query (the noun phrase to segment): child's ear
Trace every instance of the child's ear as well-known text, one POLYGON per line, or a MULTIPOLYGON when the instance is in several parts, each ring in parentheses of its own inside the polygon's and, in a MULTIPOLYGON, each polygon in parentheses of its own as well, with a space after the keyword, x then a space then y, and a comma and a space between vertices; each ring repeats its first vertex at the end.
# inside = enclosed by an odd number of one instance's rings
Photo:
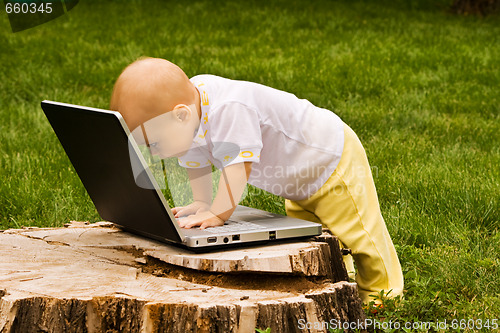
POLYGON ((184 104, 179 104, 175 106, 172 112, 174 112, 175 119, 176 119, 182 122, 188 119, 189 119, 190 115, 191 115, 191 111, 188 106, 187 106, 184 104))

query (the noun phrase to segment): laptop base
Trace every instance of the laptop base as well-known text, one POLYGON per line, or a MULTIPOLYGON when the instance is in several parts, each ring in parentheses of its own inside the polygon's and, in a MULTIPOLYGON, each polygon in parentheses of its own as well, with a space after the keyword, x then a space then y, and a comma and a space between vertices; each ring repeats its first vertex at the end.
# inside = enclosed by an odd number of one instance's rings
POLYGON ((225 244, 217 245, 202 247, 189 247, 183 244, 176 244, 172 243, 172 245, 186 249, 196 254, 200 253, 219 252, 228 249, 232 249, 237 248, 243 250, 248 248, 252 248, 265 245, 277 245, 286 243, 291 242, 295 242, 299 240, 310 240, 315 236, 303 236, 297 237, 284 239, 280 240, 267 240, 257 241, 246 243, 241 243, 225 244))

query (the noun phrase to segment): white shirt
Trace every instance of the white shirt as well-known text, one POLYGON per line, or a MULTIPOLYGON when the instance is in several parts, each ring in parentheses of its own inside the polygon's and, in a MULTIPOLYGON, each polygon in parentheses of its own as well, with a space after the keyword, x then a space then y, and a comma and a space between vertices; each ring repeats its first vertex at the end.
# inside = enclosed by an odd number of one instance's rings
POLYGON ((190 150, 179 159, 179 165, 188 168, 204 167, 213 164, 220 169, 226 166, 247 161, 253 163, 248 183, 271 193, 293 200, 300 200, 310 197, 325 183, 340 161, 344 143, 344 124, 340 118, 331 111, 316 107, 307 100, 298 98, 292 94, 252 82, 232 80, 212 75, 199 75, 190 79, 200 92, 202 114, 199 127, 190 150))

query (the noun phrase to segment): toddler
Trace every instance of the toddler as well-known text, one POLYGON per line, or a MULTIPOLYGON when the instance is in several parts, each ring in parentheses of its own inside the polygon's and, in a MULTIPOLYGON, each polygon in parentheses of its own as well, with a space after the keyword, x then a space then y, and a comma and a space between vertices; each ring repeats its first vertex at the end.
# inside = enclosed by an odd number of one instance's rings
POLYGON ((285 198, 286 215, 324 224, 353 254, 346 259, 346 266, 350 272, 354 272, 353 257, 357 267, 356 280, 362 300, 367 304, 373 295, 383 290, 393 296, 402 294, 403 288, 402 270, 393 244, 380 211, 377 195, 365 151, 355 133, 334 112, 314 106, 308 101, 289 93, 251 82, 232 80, 212 75, 199 75, 189 79, 179 67, 165 59, 141 58, 127 67, 116 81, 111 100, 111 109, 121 113, 138 144, 146 144, 152 153, 162 158, 177 156, 180 165, 186 168, 193 194, 193 202, 185 207, 176 207, 171 210, 176 217, 187 216, 178 222, 182 228, 221 226, 230 217, 243 193, 247 183, 285 198), (216 196, 212 200, 211 165, 223 170, 216 196))

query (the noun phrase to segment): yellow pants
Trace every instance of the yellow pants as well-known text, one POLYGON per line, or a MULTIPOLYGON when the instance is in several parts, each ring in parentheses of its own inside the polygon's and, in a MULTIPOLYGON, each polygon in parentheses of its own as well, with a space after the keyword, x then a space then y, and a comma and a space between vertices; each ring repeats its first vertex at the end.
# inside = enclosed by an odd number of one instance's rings
MULTIPOLYGON (((309 198, 298 201, 285 200, 285 204, 287 215, 315 222, 320 222, 332 231, 346 247, 350 248, 357 268, 356 280, 361 299, 366 303, 373 299, 369 295, 378 294, 382 289, 386 293, 392 290, 389 296, 401 295, 403 291, 403 275, 399 260, 381 213, 374 183, 365 150, 358 138, 351 128, 344 125, 344 148, 341 159, 336 169, 323 186, 309 198)), ((344 259, 349 274, 353 277, 354 269, 352 257, 348 256, 344 259)))

